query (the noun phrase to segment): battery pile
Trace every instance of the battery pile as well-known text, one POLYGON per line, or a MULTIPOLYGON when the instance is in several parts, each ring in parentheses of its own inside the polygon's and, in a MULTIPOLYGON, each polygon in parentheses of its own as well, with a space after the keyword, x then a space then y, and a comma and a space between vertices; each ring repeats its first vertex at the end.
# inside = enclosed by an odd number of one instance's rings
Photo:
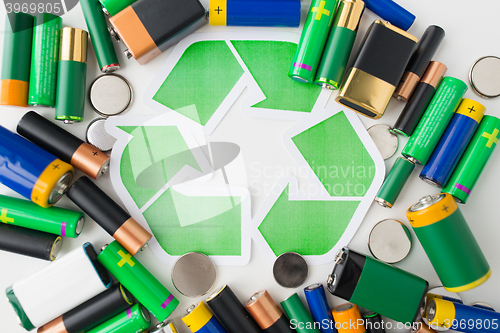
MULTIPOLYGON (((448 67, 432 59, 445 36, 444 30, 435 24, 428 27, 420 40, 407 32, 416 17, 391 0, 312 0, 297 50, 292 60, 288 76, 293 80, 339 91, 337 102, 374 120, 382 117, 392 97, 407 103, 390 132, 409 138, 374 200, 381 205, 391 209, 417 164, 423 166, 420 179, 443 190, 441 194, 425 196, 407 210, 407 218, 445 289, 451 292, 468 291, 485 282, 493 273, 456 202, 465 203, 499 140, 500 118, 485 114, 485 106, 465 97, 467 83, 445 74, 448 67), (372 23, 351 67, 347 68, 363 13, 366 8, 383 18, 372 23)), ((170 318, 180 301, 134 256, 146 247, 152 235, 85 175, 72 183, 75 167, 96 181, 109 170, 110 158, 105 153, 30 110, 18 123, 16 134, 0 125, 0 182, 29 200, 0 196, 0 249, 49 261, 55 261, 65 237, 76 238, 82 233, 86 214, 115 239, 98 253, 91 243, 86 243, 33 275, 8 287, 5 293, 19 318, 20 325, 28 331, 38 328, 38 333, 124 333, 129 332, 178 333, 170 318), (65 194, 84 212, 53 207, 65 194), (152 318, 159 322, 151 331, 152 318)), ((230 26, 300 27, 301 0, 211 0, 207 11, 198 0, 80 0, 88 31, 62 26, 62 18, 49 13, 8 13, 1 80, 0 105, 55 107, 55 119, 70 123, 82 121, 86 97, 87 45, 90 36, 100 70, 106 77, 101 83, 119 80, 128 94, 123 107, 113 111, 114 116, 129 107, 132 96, 130 85, 121 77, 110 73, 120 68, 112 37, 126 44, 125 54, 143 65, 204 24, 230 26)), ((256 292, 244 305, 227 285, 187 309, 182 321, 191 332, 210 333, 385 333, 382 316, 413 326, 413 332, 432 333, 437 326, 469 333, 498 331, 500 314, 485 305, 464 305, 461 300, 429 292, 429 283, 420 277, 391 265, 405 258, 412 246, 409 230, 397 220, 383 220, 370 235, 370 251, 375 259, 345 247, 336 255, 334 267, 326 282, 327 291, 349 302, 332 309, 328 303, 324 286, 319 283, 303 288, 309 311, 296 292, 281 302, 282 311, 266 289, 256 292), (389 259, 378 238, 391 234, 386 227, 402 235, 402 253, 392 253, 389 259), (362 316, 358 306, 371 311, 362 316)), ((179 259, 172 274, 173 284, 182 295, 195 298, 208 293, 215 281, 215 267, 208 257, 198 253, 189 253, 179 259), (180 270, 192 264, 210 278, 204 286, 190 279, 191 287, 180 270)), ((285 253, 278 256, 273 273, 278 285, 287 288, 296 288, 304 283, 308 273, 307 262, 297 253, 285 253)), ((101 115, 108 116, 98 104, 91 100, 93 108, 101 115)))

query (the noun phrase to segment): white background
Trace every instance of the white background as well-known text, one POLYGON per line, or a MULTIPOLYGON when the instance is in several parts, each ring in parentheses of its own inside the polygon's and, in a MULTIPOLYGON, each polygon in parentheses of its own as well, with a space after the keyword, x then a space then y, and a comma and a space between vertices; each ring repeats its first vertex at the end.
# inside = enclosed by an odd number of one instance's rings
MULTIPOLYGON (((419 38, 429 24, 438 24, 446 30, 446 37, 435 58, 448 66, 448 74, 466 81, 469 69, 475 60, 482 56, 499 55, 500 23, 497 16, 500 11, 500 1, 496 0, 399 0, 399 3, 415 14, 418 18, 409 31, 419 38)), ((500 249, 498 238, 500 231, 498 200, 500 152, 496 150, 478 182, 467 204, 459 206, 491 265, 493 275, 485 284, 461 295, 466 303, 483 301, 500 310, 500 262, 497 254, 500 249)), ((287 164, 290 158, 283 150, 278 154, 266 150, 269 146, 280 149, 282 132, 294 123, 250 118, 239 111, 240 98, 213 135, 213 139, 221 139, 237 143, 242 147, 242 153, 251 156, 258 149, 261 160, 244 159, 248 169, 252 162, 264 162, 273 165, 287 164)), ((278 303, 296 291, 303 297, 302 287, 319 282, 324 283, 327 275, 331 272, 332 264, 310 267, 309 276, 304 285, 296 290, 289 290, 279 287, 273 280, 271 267, 254 245, 250 263, 242 267, 217 267, 218 273, 217 288, 227 283, 242 301, 246 301, 256 290, 267 289, 278 303)), ((405 216, 406 209, 424 195, 437 193, 436 189, 418 179, 416 169, 394 208, 390 210, 373 204, 360 228, 350 245, 352 249, 368 254, 367 237, 374 224, 383 219, 392 218, 402 221, 409 226, 405 216)), ((132 84, 135 96, 133 105, 126 115, 153 115, 142 103, 143 93, 159 67, 163 64, 169 52, 164 53, 144 66, 139 66, 135 60, 126 60, 121 51, 126 48, 122 43, 116 45, 122 67, 118 73, 126 77, 132 84)), ((48 262, 0 251, 0 291, 46 266, 48 262)), ((135 256, 182 302, 172 316, 180 332, 189 332, 180 319, 186 308, 200 299, 189 299, 180 295, 173 286, 170 279, 171 267, 161 263, 149 249, 135 256)), ((410 255, 396 266, 428 279, 431 287, 441 284, 413 233, 413 245, 410 255)), ((98 248, 113 239, 88 218, 84 231, 78 239, 65 239, 60 256, 90 240, 98 248)), ((0 332, 25 332, 17 324, 17 319, 5 297, 0 297, 0 332)), ((18 121, 28 109, 1 106, 0 111, 0 124, 14 131, 18 121)), ((403 105, 394 99, 382 119, 377 121, 360 117, 367 127, 377 123, 393 125, 403 105)), ((87 29, 79 5, 63 16, 64 25, 87 29)), ((84 122, 64 127, 83 139, 87 123, 97 116, 87 103, 84 122)), ((89 47, 87 81, 88 85, 100 74, 92 47, 89 47)), ((497 106, 500 100, 484 100, 469 90, 466 97, 478 100, 487 107, 487 114, 500 116, 497 106)), ((372 21, 378 18, 373 13, 365 11, 356 45, 372 21)), ((120 202, 111 185, 108 174, 97 182, 111 197, 120 202)), ((253 214, 266 197, 258 195, 259 191, 250 184, 253 214)), ((241 31, 256 28, 210 27, 206 25, 199 32, 222 31, 241 31)), ((52 120, 54 115, 54 109, 36 108, 38 112, 52 120)), ((63 198, 57 206, 69 208, 76 208, 67 198, 63 198)), ((13 196, 19 195, 0 184, 0 193, 13 196)), ((329 300, 332 307, 345 302, 330 295, 329 300)), ((303 1, 302 23, 310 2, 303 1)), ((397 155, 385 162, 389 171, 397 155)), ((300 33, 301 29, 280 29, 286 31, 300 33)), ((405 140, 400 139, 399 152, 405 144, 405 140)), ((266 179, 270 187, 276 179, 266 179)), ((0 26, 4 26, 5 15, 2 15, 0 26)), ((208 0, 202 0, 203 4, 208 8, 208 0)))

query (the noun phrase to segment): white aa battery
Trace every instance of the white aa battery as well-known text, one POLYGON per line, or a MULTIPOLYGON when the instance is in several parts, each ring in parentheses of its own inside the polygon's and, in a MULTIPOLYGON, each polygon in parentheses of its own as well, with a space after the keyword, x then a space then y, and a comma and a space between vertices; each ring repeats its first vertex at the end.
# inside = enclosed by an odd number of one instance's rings
POLYGON ((24 313, 34 327, 38 327, 49 322, 109 288, 112 282, 111 278, 97 260, 97 255, 92 243, 86 243, 81 247, 74 250, 50 264, 46 267, 23 281, 13 284, 11 288, 24 313))

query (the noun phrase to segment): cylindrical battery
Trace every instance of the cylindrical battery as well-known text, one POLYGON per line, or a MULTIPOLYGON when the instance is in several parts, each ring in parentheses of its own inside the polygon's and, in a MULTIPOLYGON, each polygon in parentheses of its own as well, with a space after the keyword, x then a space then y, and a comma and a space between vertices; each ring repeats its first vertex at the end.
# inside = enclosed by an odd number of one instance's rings
POLYGON ((86 23, 101 72, 106 73, 112 72, 118 70, 120 67, 111 37, 108 30, 106 19, 99 0, 81 0, 80 2, 86 23))
POLYGON ((104 266, 125 288, 161 322, 165 320, 173 311, 177 306, 180 303, 146 268, 129 253, 116 240, 105 247, 98 256, 98 259, 104 266))
POLYGON ((30 75, 30 65, 31 59, 34 16, 20 12, 17 13, 13 12, 7 14, 5 21, 5 28, 2 63, 0 97, 0 105, 9 105, 25 107, 28 106, 28 95, 30 75))
POLYGON ((428 288, 428 283, 424 279, 393 266, 353 251, 345 247, 337 254, 332 273, 327 280, 327 286, 330 293, 388 318, 405 323, 412 323, 420 314, 420 310, 424 303, 428 288))
POLYGON ((485 282, 491 274, 491 269, 483 253, 451 194, 441 194, 425 197, 408 209, 407 217, 412 226, 414 231, 443 285, 445 289, 451 292, 461 292, 469 290, 485 282))
POLYGON ((224 286, 207 298, 207 303, 210 307, 215 315, 226 329, 230 333, 257 333, 261 332, 257 324, 230 288, 226 284, 224 286))
POLYGON ((439 87, 417 126, 413 134, 402 151, 402 155, 413 161, 415 163, 425 165, 428 161, 438 142, 449 123, 467 90, 467 85, 461 80, 451 77, 445 77, 439 87))
POLYGON ((21 227, 58 235, 74 238, 78 237, 82 230, 85 222, 84 213, 57 207, 52 207, 49 209, 43 208, 29 201, 6 196, 0 194, 0 222, 15 225, 21 227))
POLYGON ((498 332, 498 327, 497 325, 500 320, 500 313, 458 303, 454 303, 443 299, 433 299, 427 304, 426 313, 428 323, 434 327, 441 327, 468 333, 489 332, 498 332))
POLYGON ((149 330, 149 333, 178 333, 178 331, 173 321, 172 320, 168 320, 165 322, 160 323, 153 328, 149 330))
POLYGON ((103 8, 104 9, 102 9, 104 13, 110 16, 114 16, 127 7, 133 4, 136 0, 99 0, 103 8))
POLYGON ((438 187, 442 187, 446 185, 459 160, 473 136, 483 116, 486 109, 483 105, 470 99, 464 98, 453 117, 445 132, 440 140, 429 161, 424 167, 420 174, 420 178, 430 184, 438 187))
POLYGON ((339 0, 313 0, 310 7, 296 52, 292 60, 291 66, 288 74, 293 80, 304 83, 313 83, 316 77, 316 74, 333 21, 336 8, 339 0))
POLYGON ((75 182, 68 190, 67 195, 70 199, 106 231, 118 241, 126 250, 134 255, 146 245, 152 235, 148 232, 114 201, 87 177, 82 177, 75 182))
POLYGON ((296 330, 299 333, 321 333, 317 328, 319 325, 315 323, 313 319, 302 302, 298 294, 295 293, 286 299, 281 302, 281 305, 286 314, 290 318, 291 324, 291 328, 296 330))
POLYGON ((498 143, 500 130, 500 119, 493 116, 484 116, 480 124, 462 157, 460 161, 443 191, 452 195, 461 203, 465 204, 480 175, 484 168, 494 149, 498 143))
POLYGON ((196 305, 193 305, 187 309, 186 314, 182 318, 182 320, 192 333, 197 333, 228 333, 227 332, 222 325, 218 320, 212 313, 205 303, 202 301, 196 305))
POLYGON ((57 74, 57 82, 56 105, 55 119, 70 123, 83 121, 85 101, 87 60, 87 51, 88 33, 80 29, 68 27, 64 27, 61 31, 60 51, 57 74))
POLYGON ((384 327, 384 322, 381 316, 378 314, 370 311, 370 312, 363 316, 365 328, 367 333, 386 333, 386 331, 384 327))
POLYGON ((445 32, 440 26, 431 25, 426 30, 422 36, 413 55, 399 84, 396 89, 394 96, 399 100, 406 102, 413 93, 417 85, 445 36, 445 32))
POLYGON ((91 329, 110 319, 125 310, 133 304, 131 296, 120 284, 116 284, 107 290, 57 318, 37 329, 37 333, 74 333, 87 332, 91 329))
POLYGON ((295 331, 291 328, 289 319, 282 312, 271 296, 265 289, 254 294, 245 304, 246 308, 258 324, 264 333, 294 333, 295 331))
POLYGON ((209 3, 209 24, 223 26, 252 26, 275 27, 299 27, 301 15, 301 5, 300 0, 280 0, 276 1, 262 0, 211 0, 209 3))
POLYGON ((6 224, 0 222, 0 250, 2 250, 45 260, 51 261, 55 260, 62 246, 62 240, 61 236, 56 235, 6 224))
POLYGON ((149 314, 147 310, 138 303, 130 308, 105 322, 98 326, 86 332, 91 333, 123 333, 142 332, 149 328, 151 323, 149 314))
POLYGON ((346 79, 340 89, 339 97, 335 98, 337 102, 365 116, 376 119, 382 117, 403 74, 418 41, 416 37, 386 22, 377 20, 368 29, 353 66, 348 72, 346 79))
POLYGON ((324 288, 322 284, 314 284, 309 286, 304 289, 304 293, 313 319, 314 319, 315 323, 319 323, 319 329, 321 333, 336 333, 337 331, 335 328, 335 323, 333 319, 332 312, 327 300, 324 288))
POLYGON ((415 167, 414 163, 406 158, 402 157, 398 157, 395 162, 389 173, 385 179, 383 184, 374 200, 380 205, 387 208, 392 208, 403 188, 410 176, 415 167))
POLYGON ((392 0, 364 0, 366 7, 384 20, 388 21, 392 24, 399 28, 404 30, 408 30, 416 19, 415 15, 411 13, 392 0))
MULTIPOLYGON (((426 300, 426 304, 429 304, 430 301, 435 298, 446 300, 455 303, 464 304, 462 300, 457 298, 452 297, 443 295, 433 294, 429 292, 427 295, 426 300)), ((476 303, 469 305, 471 306, 490 311, 494 311, 496 310, 491 307, 483 303, 476 303)))
POLYGON ((110 22, 114 28, 110 31, 115 38, 122 40, 128 49, 124 51, 128 58, 134 57, 141 65, 146 63, 202 26, 206 23, 206 11, 202 4, 197 0, 139 0, 110 18, 110 22))
POLYGON ((346 303, 336 307, 332 310, 332 314, 334 319, 337 324, 338 330, 339 333, 364 333, 367 331, 363 322, 363 320, 357 305, 350 303, 346 303))
POLYGON ((408 137, 412 135, 417 125, 432 99, 435 93, 437 88, 441 82, 443 77, 447 70, 447 67, 443 64, 439 62, 431 61, 421 80, 418 84, 405 107, 399 116, 392 130, 394 132, 408 137))
POLYGON ((72 166, 57 158, 26 139, 0 126, 0 182, 25 197, 42 207, 49 207, 56 203, 64 194, 72 179, 74 170, 72 166))
POLYGON ((72 251, 23 281, 15 283, 6 290, 6 295, 17 314, 23 327, 28 330, 41 326, 56 318, 109 288, 112 282, 111 278, 108 273, 97 260, 97 255, 91 243, 87 243, 72 251))
POLYGON ((59 47, 60 31, 62 27, 62 21, 61 17, 48 13, 39 13, 35 15, 35 20, 33 38, 33 45, 31 57, 31 65, 29 85, 28 104, 35 106, 44 106, 55 107, 56 90, 57 68, 59 53, 59 47))
POLYGON ((353 46, 357 33, 359 23, 365 7, 364 1, 358 0, 340 0, 333 25, 328 38, 315 78, 315 83, 323 87, 333 90, 339 89, 353 46))
POLYGON ((53 154, 65 162, 71 164, 76 168, 93 178, 97 179, 108 170, 110 158, 102 152, 86 143, 82 140, 33 111, 30 111, 23 116, 17 126, 17 132, 21 135, 45 150, 53 154))

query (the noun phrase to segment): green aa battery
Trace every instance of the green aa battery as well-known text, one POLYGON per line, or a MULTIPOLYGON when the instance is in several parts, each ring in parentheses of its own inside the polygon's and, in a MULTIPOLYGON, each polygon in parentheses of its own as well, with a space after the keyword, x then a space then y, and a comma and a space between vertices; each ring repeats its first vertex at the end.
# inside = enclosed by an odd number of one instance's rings
POLYGON ((493 116, 484 116, 480 124, 459 163, 443 191, 452 195, 461 203, 465 204, 472 190, 498 142, 500 135, 500 119, 493 116))
POLYGON ((491 269, 483 253, 451 194, 441 194, 424 197, 407 210, 407 217, 412 226, 414 231, 443 285, 445 289, 451 292, 463 292, 479 286, 491 276, 491 269))
POLYGON ((30 73, 31 52, 32 46, 33 28, 34 20, 33 16, 21 12, 17 13, 12 12, 7 15, 5 22, 5 28, 2 63, 1 80, 0 105, 11 105, 24 107, 28 106, 28 96, 30 73))
POLYGON ((444 77, 442 82, 411 137, 402 151, 402 155, 406 157, 415 163, 426 165, 434 150, 460 103, 467 89, 467 85, 461 80, 451 77, 444 77))
POLYGON ((297 293, 295 293, 280 303, 284 311, 290 320, 291 328, 296 330, 299 333, 320 333, 320 331, 315 328, 315 323, 311 316, 304 305, 297 293))
POLYGON ((365 7, 364 1, 359 0, 341 0, 339 4, 331 32, 330 33, 316 75, 315 83, 331 90, 339 89, 356 36, 359 23, 365 7))
POLYGON ((299 82, 306 83, 313 83, 315 78, 316 73, 333 21, 335 11, 337 6, 338 0, 313 0, 304 26, 298 47, 291 64, 289 72, 289 77, 299 82))
POLYGON ((147 329, 150 325, 150 316, 146 309, 143 308, 140 304, 136 304, 130 308, 96 327, 86 333, 137 333, 142 332, 147 329))
POLYGON ((80 0, 80 2, 90 36, 101 72, 106 73, 117 70, 120 66, 118 60, 108 28, 105 16, 100 3, 98 0, 80 0))
POLYGON ((87 47, 88 33, 80 29, 68 27, 64 27, 61 32, 60 45, 60 53, 58 65, 57 82, 56 105, 55 119, 70 123, 83 121, 85 101, 87 60, 87 47))
POLYGON ((117 14, 124 9, 133 4, 136 0, 99 0, 103 8, 103 12, 109 16, 113 16, 117 14))
POLYGON ((29 87, 28 104, 35 106, 42 106, 55 107, 57 68, 59 53, 59 49, 60 31, 62 27, 62 19, 58 16, 48 13, 40 13, 35 16, 35 25, 33 35, 33 43, 31 59, 31 66, 29 87))
POLYGON ((83 228, 85 219, 82 212, 56 207, 44 208, 30 201, 0 195, 0 222, 53 234, 74 238, 78 237, 83 228))
POLYGON ((378 193, 375 199, 375 201, 384 207, 391 208, 394 204, 415 167, 415 164, 411 161, 403 157, 398 157, 389 173, 385 179, 383 184, 378 193))
POLYGON ((114 241, 103 249, 97 258, 103 265, 125 288, 161 322, 165 320, 172 313, 179 303, 179 302, 146 268, 129 253, 116 241, 114 241))

